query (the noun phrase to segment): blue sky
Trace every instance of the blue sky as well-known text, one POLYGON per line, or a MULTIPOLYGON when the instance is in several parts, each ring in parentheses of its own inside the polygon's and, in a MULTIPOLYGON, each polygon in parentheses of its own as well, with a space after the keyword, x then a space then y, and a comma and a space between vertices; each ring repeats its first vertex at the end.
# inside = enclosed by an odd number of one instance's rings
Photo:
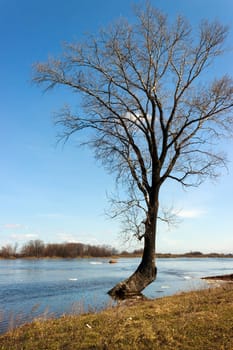
MULTIPOLYGON (((40 239, 47 242, 77 241, 94 244, 110 244, 121 249, 127 248, 119 237, 119 223, 106 219, 104 212, 108 206, 106 193, 114 190, 114 179, 108 175, 94 159, 90 151, 77 148, 73 139, 64 146, 56 145, 56 129, 53 124, 53 115, 65 102, 78 103, 68 91, 57 90, 45 94, 31 83, 32 64, 39 61, 45 61, 49 55, 55 55, 60 52, 62 42, 79 40, 85 32, 93 33, 120 16, 132 16, 131 6, 133 1, 123 0, 32 0, 0 0, 0 122, 1 126, 0 149, 1 170, 0 175, 0 246, 17 242, 21 244, 31 239, 40 239)), ((228 154, 229 161, 229 173, 225 172, 216 184, 208 182, 198 188, 190 189, 186 192, 176 185, 169 184, 161 193, 161 199, 179 211, 180 221, 178 226, 168 228, 160 223, 157 241, 157 249, 161 252, 183 252, 193 250, 225 252, 233 252, 233 142, 229 141, 221 145, 228 154)), ((154 0, 150 1, 173 18, 178 14, 184 14, 194 26, 203 18, 217 19, 231 26, 227 44, 230 49, 215 67, 214 74, 227 73, 233 76, 233 0, 154 0)))

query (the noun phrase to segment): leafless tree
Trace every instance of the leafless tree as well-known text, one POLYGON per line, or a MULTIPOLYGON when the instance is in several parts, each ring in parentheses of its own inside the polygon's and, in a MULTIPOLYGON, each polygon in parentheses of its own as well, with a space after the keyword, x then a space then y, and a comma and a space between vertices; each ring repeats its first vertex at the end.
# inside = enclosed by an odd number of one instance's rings
POLYGON ((79 92, 82 98, 82 103, 79 109, 74 111, 68 106, 64 107, 59 115, 58 121, 62 127, 64 137, 68 138, 74 133, 82 133, 86 138, 86 143, 94 149, 96 155, 107 169, 116 174, 117 181, 126 186, 126 195, 121 201, 122 206, 116 214, 127 213, 134 226, 136 237, 144 241, 143 255, 139 266, 132 276, 115 286, 109 293, 113 296, 123 297, 140 292, 156 278, 155 255, 155 243, 159 204, 159 193, 161 188, 169 179, 178 182, 184 186, 197 186, 207 178, 215 178, 225 163, 225 155, 218 153, 218 139, 232 135, 233 85, 231 78, 226 75, 212 78, 210 74, 210 66, 214 59, 225 51, 223 46, 229 29, 217 22, 202 21, 194 33, 186 19, 179 16, 172 25, 167 17, 147 2, 144 8, 135 10, 135 21, 132 25, 126 20, 121 19, 106 29, 101 30, 98 35, 85 37, 84 42, 64 45, 64 55, 57 59, 49 58, 47 62, 35 64, 34 71, 34 81, 39 84, 45 84, 47 89, 60 85, 70 88, 74 93, 79 92))
POLYGON ((17 252, 18 244, 16 243, 15 242, 14 246, 13 246, 9 244, 6 245, 1 247, 0 252, 0 257, 5 258, 16 258, 17 256, 17 252))
POLYGON ((35 240, 31 240, 27 243, 24 244, 21 250, 21 252, 22 256, 29 257, 34 257, 38 258, 43 257, 44 249, 45 248, 44 243, 42 240, 38 240, 39 239, 35 240))

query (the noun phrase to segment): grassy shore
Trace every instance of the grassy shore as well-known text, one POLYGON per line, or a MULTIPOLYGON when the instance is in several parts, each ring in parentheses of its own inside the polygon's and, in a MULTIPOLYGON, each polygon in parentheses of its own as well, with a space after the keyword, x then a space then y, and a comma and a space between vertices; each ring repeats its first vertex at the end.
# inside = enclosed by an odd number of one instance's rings
POLYGON ((65 316, 61 318, 44 321, 38 320, 0 336, 0 350, 6 350, 77 350, 89 350, 93 349, 110 350, 118 350, 122 349, 129 350, 157 349, 162 350, 233 350, 233 283, 224 283, 220 287, 186 293, 154 300, 127 301, 116 307, 105 310, 101 312, 76 316, 65 316))

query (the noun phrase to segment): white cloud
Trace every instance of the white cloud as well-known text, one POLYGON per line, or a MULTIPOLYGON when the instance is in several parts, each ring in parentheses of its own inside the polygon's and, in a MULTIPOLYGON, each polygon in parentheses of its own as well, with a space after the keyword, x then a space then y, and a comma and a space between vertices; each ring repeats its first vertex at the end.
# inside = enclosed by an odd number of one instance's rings
POLYGON ((56 235, 58 240, 61 242, 76 243, 80 243, 94 245, 99 245, 104 244, 104 242, 100 243, 97 239, 89 234, 76 235, 67 233, 64 232, 56 235))
POLYGON ((21 241, 30 240, 37 239, 38 237, 38 235, 36 234, 13 234, 9 237, 12 239, 16 241, 21 241))
POLYGON ((182 210, 177 213, 177 216, 181 218, 197 218, 203 216, 203 215, 205 212, 204 210, 196 209, 190 209, 188 210, 182 210))
POLYGON ((23 228, 23 225, 19 224, 7 223, 8 224, 4 224, 3 227, 3 228, 8 229, 16 229, 23 228))
POLYGON ((63 232, 65 233, 60 233, 56 235, 59 241, 62 242, 69 242, 76 243, 81 241, 76 237, 78 236, 71 234, 67 233, 63 232))

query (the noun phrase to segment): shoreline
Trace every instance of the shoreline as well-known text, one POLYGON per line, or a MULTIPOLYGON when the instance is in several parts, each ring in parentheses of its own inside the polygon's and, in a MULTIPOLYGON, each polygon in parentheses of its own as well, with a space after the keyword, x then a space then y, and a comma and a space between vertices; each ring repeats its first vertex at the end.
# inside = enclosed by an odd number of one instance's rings
POLYGON ((233 273, 231 274, 220 275, 214 276, 209 276, 200 278, 203 280, 206 280, 207 282, 210 281, 214 281, 219 282, 217 281, 227 282, 231 282, 229 283, 233 282, 233 273))
MULTIPOLYGON (((68 260, 83 259, 104 259, 115 260, 123 258, 139 258, 143 257, 139 254, 132 254, 128 253, 130 254, 123 254, 108 256, 78 256, 74 257, 44 256, 38 256, 40 257, 34 256, 23 256, 1 257, 0 255, 0 261, 3 260, 20 260, 18 259, 27 260, 41 260, 45 259, 50 260, 65 260, 70 259, 68 260)), ((156 259, 165 259, 188 258, 192 259, 197 258, 197 259, 201 258, 205 259, 206 258, 222 258, 233 259, 233 255, 232 253, 226 254, 217 253, 203 254, 193 254, 189 253, 181 254, 163 253, 160 253, 156 254, 156 259)))
POLYGON ((103 350, 117 350, 122 349, 126 350, 183 349, 191 350, 207 349, 216 350, 233 348, 233 339, 231 335, 233 316, 232 312, 233 300, 233 283, 225 283, 218 287, 211 287, 207 289, 184 292, 175 295, 152 300, 137 300, 128 305, 124 303, 113 308, 109 308, 100 312, 71 316, 64 316, 57 319, 41 320, 39 319, 0 336, 0 350, 13 349, 25 349, 29 350, 42 349, 62 349, 71 350, 75 349, 84 350, 90 349, 103 350))

